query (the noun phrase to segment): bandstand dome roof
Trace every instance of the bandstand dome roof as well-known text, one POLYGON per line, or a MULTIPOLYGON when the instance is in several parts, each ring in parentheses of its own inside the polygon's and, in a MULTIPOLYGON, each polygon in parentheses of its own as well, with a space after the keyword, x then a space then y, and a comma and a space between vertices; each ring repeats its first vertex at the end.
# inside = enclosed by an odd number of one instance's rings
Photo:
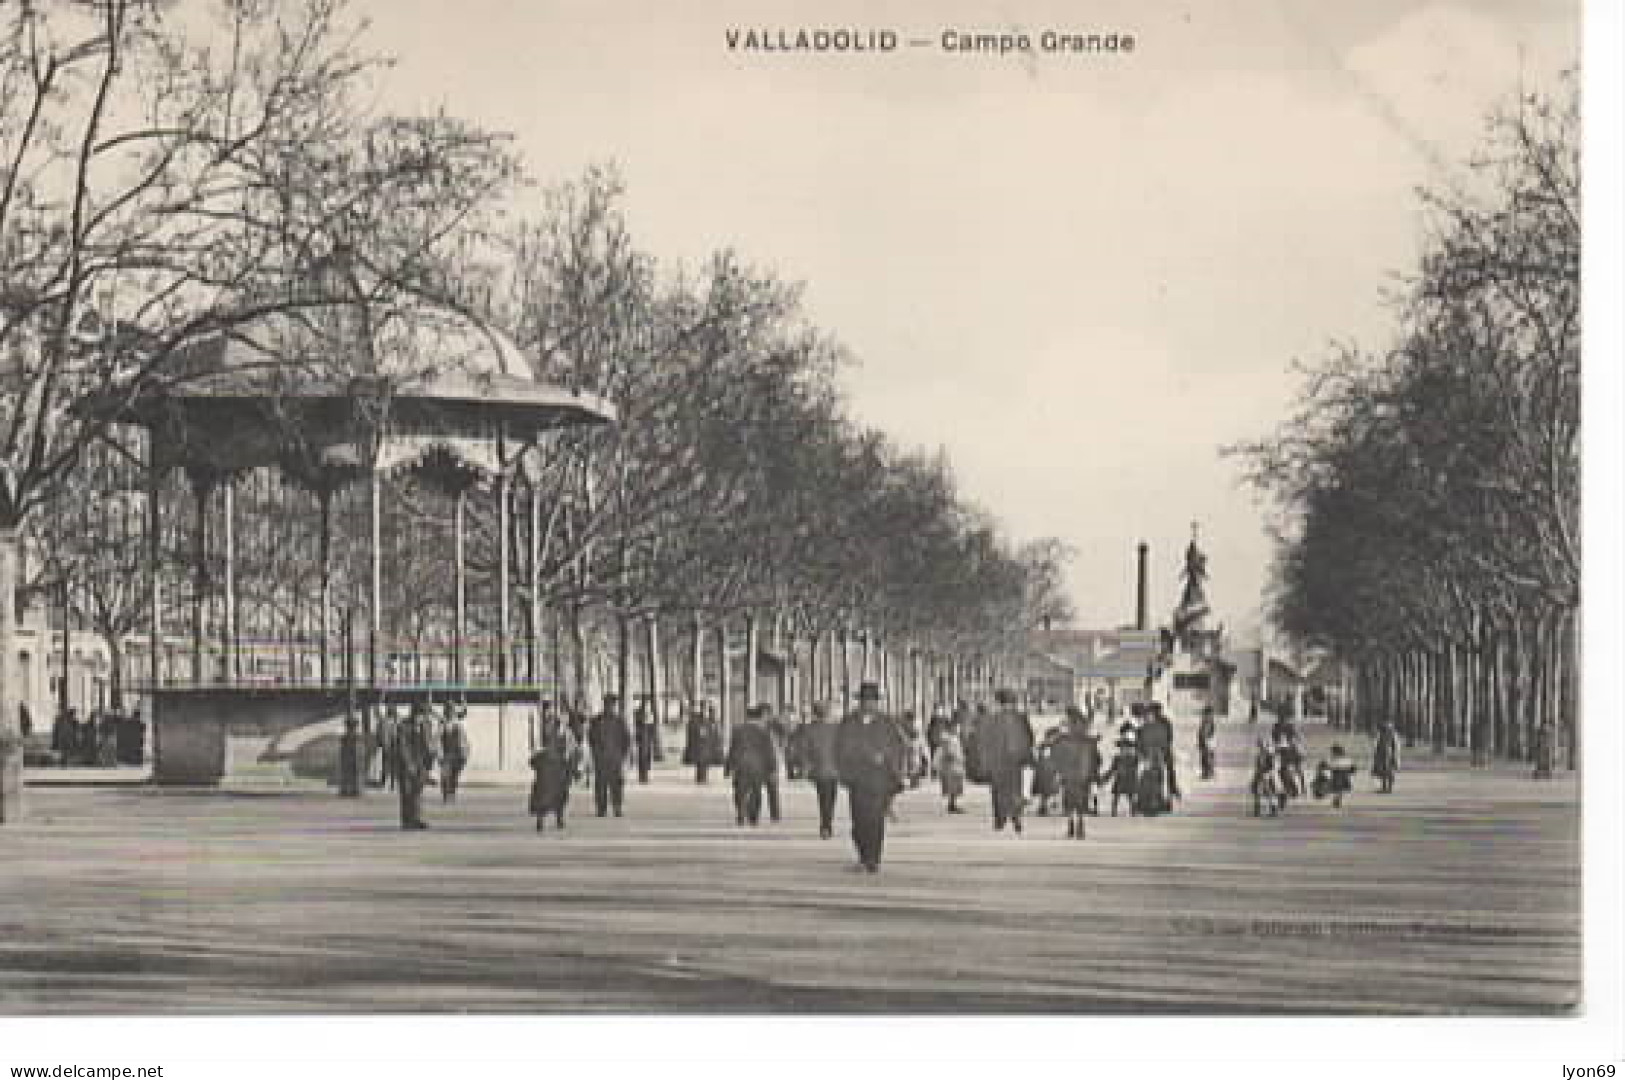
POLYGON ((179 349, 163 370, 162 388, 143 395, 132 409, 135 421, 152 431, 156 458, 167 465, 207 465, 230 470, 287 461, 291 446, 315 460, 329 458, 353 468, 391 470, 420 461, 431 449, 444 449, 482 473, 504 469, 543 432, 557 428, 612 423, 616 417, 614 406, 596 394, 539 380, 529 356, 505 332, 456 313, 442 313, 432 324, 413 326, 410 338, 395 342, 349 332, 344 321, 275 312, 233 329, 205 335, 179 349), (381 339, 378 344, 359 348, 356 343, 381 339))

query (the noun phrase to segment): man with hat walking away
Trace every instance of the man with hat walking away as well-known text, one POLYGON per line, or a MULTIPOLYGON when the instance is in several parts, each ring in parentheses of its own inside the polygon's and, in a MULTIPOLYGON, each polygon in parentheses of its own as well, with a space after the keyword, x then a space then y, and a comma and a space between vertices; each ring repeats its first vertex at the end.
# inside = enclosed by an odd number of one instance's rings
POLYGON ((471 755, 471 745, 465 724, 466 706, 447 701, 440 733, 442 766, 441 785, 443 801, 447 803, 455 802, 461 776, 471 755))
POLYGON ((620 711, 618 694, 604 694, 602 711, 588 722, 587 736, 593 763, 593 785, 597 817, 605 817, 612 809, 615 817, 622 817, 623 810, 625 765, 632 745, 632 735, 625 718, 620 711))
POLYGON ((1022 777, 1024 768, 1032 762, 1035 740, 1030 721, 1016 706, 1016 694, 1008 688, 996 691, 997 710, 984 722, 981 748, 984 769, 992 789, 993 828, 1000 831, 1008 821, 1017 833, 1022 832, 1022 777))
POLYGON ((422 793, 429 780, 436 761, 436 739, 428 705, 419 701, 413 705, 410 713, 398 726, 395 738, 395 755, 396 783, 399 791, 401 828, 419 830, 429 828, 422 817, 422 793))
POLYGON ((771 736, 765 725, 766 706, 756 705, 748 708, 744 722, 733 727, 724 773, 732 779, 737 825, 759 825, 762 806, 763 789, 775 769, 775 753, 771 736))
POLYGON ((857 709, 842 721, 836 735, 836 759, 841 782, 847 787, 853 838, 861 868, 871 873, 877 873, 882 856, 887 810, 892 798, 902 789, 907 750, 895 724, 879 713, 879 685, 865 682, 859 688, 857 709))
POLYGON ((836 747, 838 728, 828 720, 828 705, 822 702, 814 703, 811 721, 800 728, 795 735, 797 746, 796 755, 804 774, 812 782, 816 792, 819 811, 819 833, 821 838, 830 838, 833 834, 833 822, 837 799, 840 776, 836 747))

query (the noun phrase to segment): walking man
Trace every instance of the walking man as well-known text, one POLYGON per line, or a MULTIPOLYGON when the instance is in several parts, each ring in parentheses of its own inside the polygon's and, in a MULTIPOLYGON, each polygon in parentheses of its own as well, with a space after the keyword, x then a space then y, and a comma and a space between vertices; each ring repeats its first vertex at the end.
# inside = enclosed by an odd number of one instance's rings
POLYGON ((470 741, 464 724, 465 708, 447 703, 444 717, 441 733, 441 752, 443 757, 442 780, 443 801, 449 803, 455 801, 461 776, 470 756, 470 741))
POLYGON ((766 708, 760 704, 748 709, 744 721, 735 727, 732 733, 724 769, 733 782, 733 793, 737 824, 756 826, 760 819, 764 786, 772 775, 775 767, 775 752, 770 734, 764 723, 766 708))
POLYGON ((827 704, 820 702, 813 705, 811 720, 797 734, 798 756, 803 772, 812 782, 816 792, 819 810, 819 836, 826 839, 833 836, 833 822, 840 778, 836 747, 838 728, 829 721, 827 704))
POLYGON ((1002 830, 1007 821, 1017 834, 1022 831, 1022 769, 1032 762, 1035 741, 1030 719, 1017 708, 1015 692, 1009 688, 996 691, 997 710, 982 723, 981 751, 984 769, 992 789, 994 830, 1002 830))
POLYGON ((648 784, 654 756, 655 738, 655 724, 647 707, 639 706, 634 713, 634 737, 637 771, 639 784, 648 784))
POLYGON ((697 703, 688 724, 682 764, 693 766, 695 773, 695 781, 699 784, 707 784, 710 768, 722 760, 720 727, 711 710, 710 703, 697 703))
POLYGON ((397 726, 395 741, 395 781, 399 792, 401 824, 402 829, 425 829, 429 827, 422 817, 421 795, 435 763, 435 740, 428 707, 418 702, 406 719, 397 726))
POLYGON ((344 721, 344 728, 339 745, 339 794, 343 797, 358 797, 361 793, 360 785, 362 769, 360 739, 357 718, 348 715, 344 721))
MULTIPOLYGON (((1378 730, 1373 756, 1372 775, 1379 782, 1381 794, 1392 793, 1400 766, 1400 744, 1397 729, 1391 719, 1384 718, 1378 730)), ((1540 764, 1541 756, 1537 751, 1537 770, 1540 764)))
POLYGON ((879 712, 880 692, 877 684, 866 682, 859 687, 857 710, 842 721, 836 737, 836 759, 841 782, 847 787, 853 838, 861 868, 870 873, 878 872, 882 856, 887 811, 892 798, 902 790, 906 756, 906 748, 895 724, 879 712))
POLYGON ((395 786, 396 770, 396 743, 401 721, 394 705, 383 705, 381 709, 374 734, 376 759, 378 763, 378 778, 376 785, 387 790, 395 786))
POLYGON ((587 736, 593 759, 593 787, 597 817, 604 817, 612 809, 616 817, 623 816, 624 776, 627 757, 631 748, 631 734, 625 718, 620 712, 618 695, 612 693, 604 695, 602 711, 589 722, 587 736))
POLYGON ((1209 780, 1214 778, 1216 770, 1216 747, 1217 729, 1214 708, 1210 706, 1203 706, 1202 713, 1197 735, 1201 775, 1202 779, 1209 780))

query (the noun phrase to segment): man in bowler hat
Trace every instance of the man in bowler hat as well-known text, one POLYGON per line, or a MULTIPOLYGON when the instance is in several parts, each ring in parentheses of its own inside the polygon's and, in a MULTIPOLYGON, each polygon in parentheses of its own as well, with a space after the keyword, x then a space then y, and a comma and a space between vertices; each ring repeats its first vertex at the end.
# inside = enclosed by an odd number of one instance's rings
POLYGON ((907 750, 895 724, 879 712, 880 689, 873 683, 863 683, 859 688, 857 709, 841 723, 836 736, 836 758, 841 781, 847 787, 853 838, 861 868, 871 873, 877 872, 881 861, 887 812, 891 799, 902 790, 907 750))

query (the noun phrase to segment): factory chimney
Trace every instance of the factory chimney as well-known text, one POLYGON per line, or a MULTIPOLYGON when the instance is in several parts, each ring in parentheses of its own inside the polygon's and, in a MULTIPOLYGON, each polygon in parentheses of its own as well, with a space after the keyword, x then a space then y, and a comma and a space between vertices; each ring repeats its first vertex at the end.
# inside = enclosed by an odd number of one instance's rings
POLYGON ((1135 628, 1140 631, 1149 630, 1148 607, 1148 544, 1142 541, 1138 546, 1138 559, 1135 628))

